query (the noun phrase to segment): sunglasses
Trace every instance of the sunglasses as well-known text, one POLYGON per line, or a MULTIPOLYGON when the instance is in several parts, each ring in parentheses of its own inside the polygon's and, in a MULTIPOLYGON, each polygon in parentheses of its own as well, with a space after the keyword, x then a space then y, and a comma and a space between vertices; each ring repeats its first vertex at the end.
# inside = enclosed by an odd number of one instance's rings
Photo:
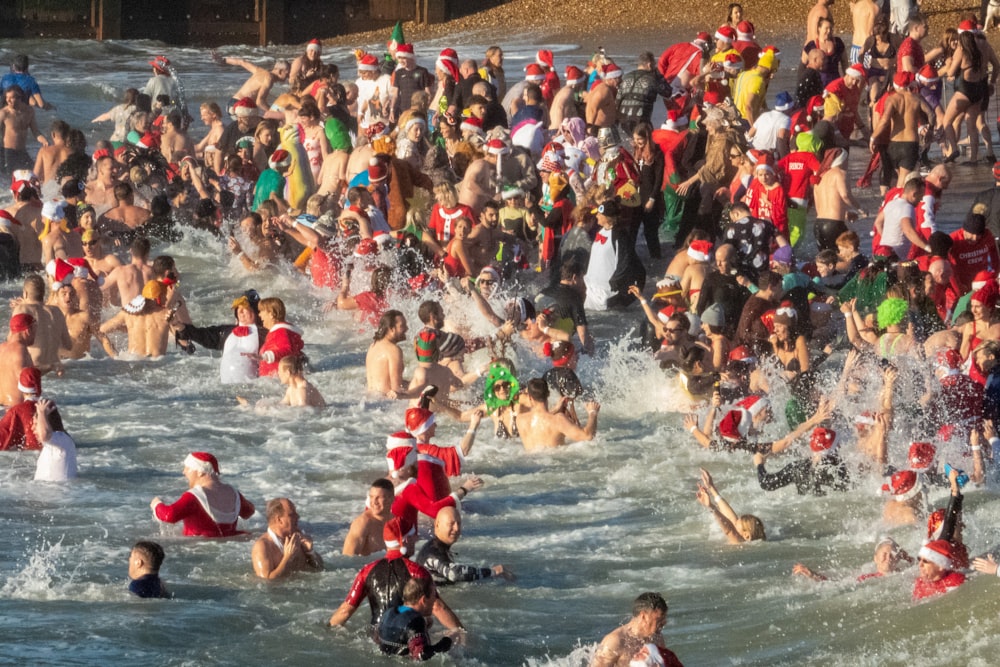
POLYGON ((88 242, 83 242, 83 245, 86 246, 94 246, 99 244, 99 242, 97 241, 92 241, 88 242))

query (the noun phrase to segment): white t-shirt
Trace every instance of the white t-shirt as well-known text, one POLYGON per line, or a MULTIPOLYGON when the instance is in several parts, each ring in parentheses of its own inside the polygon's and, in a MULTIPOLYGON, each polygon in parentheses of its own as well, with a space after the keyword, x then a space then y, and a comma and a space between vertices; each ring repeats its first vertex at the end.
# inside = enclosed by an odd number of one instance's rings
POLYGON ((883 209, 884 219, 881 240, 883 246, 891 247, 899 259, 906 259, 912 244, 902 231, 901 220, 909 217, 912 225, 915 221, 915 209, 906 199, 900 196, 888 203, 883 209))
POLYGON ((42 443, 42 450, 38 458, 34 480, 56 482, 77 478, 77 466, 76 445, 69 435, 61 431, 54 431, 48 441, 42 443))
POLYGON ((772 151, 777 148, 777 135, 779 130, 790 130, 791 124, 791 118, 784 112, 772 110, 761 114, 754 123, 755 132, 752 142, 754 148, 758 150, 767 150, 772 151))

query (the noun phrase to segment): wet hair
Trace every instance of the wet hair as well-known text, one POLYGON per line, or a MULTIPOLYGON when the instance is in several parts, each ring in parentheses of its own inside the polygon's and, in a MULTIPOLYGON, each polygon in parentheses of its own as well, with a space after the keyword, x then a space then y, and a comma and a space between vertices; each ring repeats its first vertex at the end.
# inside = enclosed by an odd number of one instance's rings
POLYGON ((404 604, 409 605, 415 604, 419 602, 421 598, 429 597, 433 594, 432 581, 429 577, 411 577, 402 588, 402 600, 404 604))
POLYGON ((258 305, 258 313, 269 313, 277 322, 284 322, 287 316, 285 306, 282 300, 276 297, 268 297, 260 301, 258 305))
POLYGON ((24 91, 20 86, 16 84, 12 84, 4 90, 4 95, 6 99, 6 93, 14 92, 18 98, 22 101, 26 101, 27 97, 24 91))
POLYGON ((818 264, 835 265, 838 259, 836 251, 828 249, 820 252, 816 255, 815 262, 818 264))
MULTIPOLYGON (((755 541, 757 540, 766 541, 766 536, 763 522, 759 518, 754 515, 749 514, 745 514, 738 517, 737 522, 747 529, 750 534, 747 541, 755 541)), ((736 525, 738 530, 741 526, 736 525)))
POLYGON ((165 122, 178 129, 183 129, 183 123, 181 113, 176 109, 169 112, 165 117, 165 122))
POLYGON ((443 310, 441 306, 437 301, 431 300, 423 301, 418 308, 418 316, 422 323, 428 324, 432 315, 439 313, 443 315, 443 310))
POLYGON ((746 203, 741 201, 734 203, 730 206, 730 217, 735 213, 741 213, 737 218, 743 217, 750 216, 751 212, 749 208, 746 203))
POLYGON ((672 322, 682 325, 685 331, 689 331, 691 326, 691 322, 686 314, 681 312, 675 312, 668 317, 668 323, 672 322))
POLYGON ((946 258, 954 243, 954 241, 949 234, 941 231, 935 231, 928 237, 927 242, 931 249, 931 255, 946 258))
POLYGON ((841 246, 850 246, 853 250, 858 250, 860 245, 860 238, 856 232, 850 230, 840 234, 836 240, 836 245, 841 246))
POLYGON ((979 70, 982 63, 982 54, 977 43, 977 39, 973 31, 966 31, 958 35, 960 45, 966 55, 970 58, 972 70, 979 70))
POLYGON ((170 256, 166 255, 161 255, 154 258, 152 265, 152 269, 154 276, 161 277, 168 271, 175 270, 176 266, 174 259, 170 256))
POLYGON ((398 318, 403 317, 403 313, 398 310, 388 310, 381 316, 376 330, 373 336, 373 342, 377 342, 385 338, 389 331, 396 326, 398 318))
POLYGON ((644 139, 648 142, 651 140, 652 126, 647 122, 644 121, 637 123, 633 131, 633 135, 644 139))
POLYGON ((780 285, 782 281, 782 277, 774 271, 766 270, 759 273, 756 285, 759 290, 765 290, 771 287, 780 285))
POLYGON ((116 200, 122 201, 128 198, 132 193, 132 187, 126 182, 122 181, 115 185, 113 191, 116 200))
POLYGON ((371 272, 371 291, 380 297, 384 297, 392 281, 392 268, 388 266, 380 266, 371 272))
POLYGON ((61 188, 61 193, 64 199, 68 199, 72 197, 80 197, 83 190, 80 186, 84 184, 81 181, 74 179, 70 179, 63 184, 61 188))
POLYGON ((665 600, 661 594, 654 592, 644 592, 635 599, 632 605, 632 616, 636 617, 644 611, 659 611, 665 613, 668 611, 668 606, 665 600))
POLYGON ((684 353, 681 362, 680 366, 683 371, 690 374, 695 372, 695 367, 699 364, 703 364, 708 351, 704 347, 698 346, 693 346, 684 353))
POLYGON ((50 124, 50 134, 54 136, 60 136, 65 140, 70 132, 71 128, 67 122, 57 119, 50 124))
POLYGON ((471 107, 474 105, 481 105, 485 106, 488 105, 488 101, 486 97, 478 94, 473 94, 471 98, 469 99, 468 106, 471 107))
POLYGON ((222 113, 221 109, 215 101, 205 102, 206 103, 201 104, 200 109, 204 111, 207 111, 214 115, 217 119, 222 117, 222 113))
POLYGON ((150 211, 153 216, 160 216, 169 214, 171 209, 169 200, 166 195, 161 193, 154 196, 150 202, 150 211))
POLYGON ((136 105, 136 102, 139 95, 139 91, 134 88, 127 88, 124 92, 122 100, 125 106, 132 106, 136 105))
POLYGON ((144 237, 137 237, 130 246, 130 253, 141 258, 146 258, 150 252, 151 244, 148 238, 144 237))
POLYGON ((583 270, 579 262, 576 258, 572 258, 565 261, 560 265, 559 272, 559 277, 561 281, 571 280, 574 278, 583 274, 583 270))
POLYGON ((283 357, 278 363, 278 367, 293 375, 303 375, 305 368, 303 354, 294 354, 283 357))
POLYGON ((158 572, 165 558, 165 553, 161 545, 155 542, 149 541, 139 541, 133 545, 132 550, 138 553, 153 572, 158 572))
POLYGON ((29 186, 25 186, 17 196, 17 201, 24 202, 31 201, 38 198, 37 192, 34 187, 29 186))
POLYGON ((275 499, 268 500, 265 507, 265 513, 267 522, 269 523, 275 520, 282 518, 287 514, 285 502, 282 501, 288 501, 288 498, 273 498, 275 499))
POLYGON ((543 378, 532 378, 526 385, 525 389, 528 396, 535 401, 544 402, 548 400, 549 396, 549 387, 543 378))
POLYGON ((378 478, 371 483, 370 488, 378 488, 384 490, 389 491, 394 493, 394 487, 393 483, 389 480, 385 478, 378 478))
POLYGON ((24 279, 24 292, 30 299, 38 301, 44 297, 45 293, 45 281, 39 274, 31 274, 24 279))

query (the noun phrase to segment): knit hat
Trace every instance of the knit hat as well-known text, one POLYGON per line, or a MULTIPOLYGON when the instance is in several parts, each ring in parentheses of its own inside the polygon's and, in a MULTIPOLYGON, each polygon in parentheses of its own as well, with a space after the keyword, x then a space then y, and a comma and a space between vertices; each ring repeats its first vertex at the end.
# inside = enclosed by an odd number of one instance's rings
POLYGON ((776 249, 771 258, 774 262, 782 264, 792 264, 793 260, 793 250, 791 245, 786 245, 776 249))
POLYGON ((271 155, 268 162, 270 168, 276 171, 280 168, 288 168, 291 164, 291 156, 289 152, 278 147, 271 155))
POLYGON ((963 223, 962 230, 977 235, 982 235, 986 227, 986 217, 982 214, 970 212, 966 217, 963 223))
POLYGON ((21 370, 18 382, 18 390, 23 393, 33 397, 38 397, 41 393, 41 371, 35 367, 26 367, 21 370))
POLYGON ((386 456, 388 471, 393 477, 398 477, 399 471, 409 466, 416 464, 418 455, 415 438, 405 431, 399 431, 388 436, 386 444, 387 450, 386 456))
POLYGON ((821 427, 816 427, 812 432, 810 438, 810 450, 817 453, 824 452, 831 455, 839 445, 839 438, 837 432, 832 429, 821 427))
POLYGON ((28 313, 19 313, 11 316, 9 323, 10 333, 18 333, 28 331, 35 323, 35 318, 28 313))
POLYGON ((414 436, 420 436, 436 424, 433 412, 423 408, 416 407, 406 410, 405 417, 406 430, 414 436))
POLYGON ((893 474, 889 480, 881 488, 882 493, 891 495, 893 500, 899 502, 905 502, 911 499, 917 495, 922 491, 922 486, 917 484, 917 474, 911 470, 902 470, 893 474))
POLYGON ((705 240, 696 240, 691 242, 687 250, 687 254, 693 261, 707 262, 710 260, 713 248, 713 244, 709 241, 705 240))
POLYGON ((927 543, 918 551, 918 557, 932 563, 945 570, 949 570, 953 568, 954 551, 951 543, 946 540, 938 539, 927 543))
POLYGON ((414 339, 414 346, 417 362, 435 362, 439 357, 437 334, 435 330, 427 328, 420 331, 414 339))
POLYGON ((933 444, 926 442, 913 442, 909 450, 908 459, 911 469, 916 470, 924 470, 932 467, 936 454, 936 449, 933 444))
POLYGON ((220 475, 219 463, 215 456, 206 452, 192 452, 184 459, 184 467, 206 474, 220 475))
POLYGON ((701 320, 703 324, 716 327, 724 327, 726 320, 724 310, 720 303, 714 303, 701 314, 701 320))

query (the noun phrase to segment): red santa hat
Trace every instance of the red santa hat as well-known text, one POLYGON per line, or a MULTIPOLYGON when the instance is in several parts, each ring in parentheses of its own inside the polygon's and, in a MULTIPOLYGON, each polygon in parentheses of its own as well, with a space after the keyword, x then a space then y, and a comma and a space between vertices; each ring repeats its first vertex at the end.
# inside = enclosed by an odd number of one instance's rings
POLYGON ((440 52, 439 56, 439 60, 442 60, 453 63, 457 67, 459 63, 457 52, 452 48, 445 48, 440 52))
POLYGON ((219 463, 215 456, 206 452, 191 452, 184 460, 184 467, 206 474, 220 475, 219 463))
POLYGON ((729 354, 729 362, 738 362, 748 364, 753 364, 757 362, 757 358, 753 354, 747 346, 741 345, 732 349, 729 354))
POLYGON ((286 150, 278 147, 271 155, 268 161, 268 164, 271 169, 276 170, 280 168, 288 168, 291 164, 291 154, 286 150))
POLYGON ((321 51, 321 44, 319 40, 314 38, 307 43, 306 50, 309 51, 321 51))
POLYGON ((696 240, 691 242, 687 250, 687 254, 692 260, 702 262, 707 262, 710 260, 713 248, 713 244, 707 240, 696 240))
POLYGON ((919 558, 930 562, 945 570, 949 570, 953 568, 954 550, 950 542, 940 539, 936 539, 922 546, 918 553, 919 558))
POLYGON ((971 300, 976 301, 989 309, 994 308, 1000 295, 996 282, 990 281, 971 295, 971 300))
POLYGON ((152 132, 146 132, 136 144, 137 147, 149 150, 154 150, 159 149, 161 143, 159 135, 152 132))
POLYGON ((414 436, 419 436, 426 432, 435 425, 435 418, 433 413, 428 409, 416 407, 408 409, 405 414, 405 420, 406 430, 414 436))
POLYGON ((244 97, 233 104, 233 115, 237 117, 249 117, 255 115, 260 111, 252 99, 248 97, 244 97))
POLYGON ((439 69, 449 75, 456 83, 460 78, 458 66, 456 63, 449 59, 439 57, 436 62, 436 69, 439 69))
POLYGON ((972 20, 964 20, 959 23, 957 30, 958 34, 961 34, 966 32, 970 32, 974 33, 978 31, 978 27, 976 22, 972 20))
POLYGON ((387 133, 387 127, 384 122, 379 121, 363 127, 365 135, 369 142, 381 137, 387 133))
POLYGON ((983 270, 975 274, 972 284, 973 291, 977 291, 983 288, 986 284, 995 281, 995 275, 989 271, 983 270))
POLYGON ((388 167, 386 162, 376 157, 369 158, 368 172, 369 182, 371 184, 377 184, 385 181, 388 175, 388 167))
POLYGON ((876 419, 877 413, 873 411, 864 411, 855 417, 854 422, 857 427, 862 428, 872 426, 876 423, 876 419))
POLYGON ((159 55, 147 63, 150 65, 156 70, 164 74, 169 74, 169 69, 172 63, 165 56, 159 55))
POLYGON ((404 525, 400 518, 394 517, 385 523, 383 530, 383 537, 386 547, 387 555, 391 552, 399 553, 405 556, 407 553, 407 549, 403 544, 403 539, 410 533, 409 526, 404 525))
POLYGON ((705 31, 700 31, 696 36, 692 43, 702 49, 706 49, 708 47, 712 37, 709 33, 705 31))
POLYGON ((545 342, 543 346, 543 354, 547 357, 551 358, 554 367, 564 367, 568 366, 575 356, 575 348, 571 342, 550 340, 545 342))
POLYGON ((737 38, 736 30, 729 26, 725 25, 718 28, 713 37, 717 40, 726 42, 730 44, 737 38))
POLYGON ((940 350, 935 354, 934 363, 935 373, 940 377, 959 374, 963 361, 959 352, 953 349, 940 350))
POLYGON ((549 69, 550 70, 554 70, 554 57, 551 50, 543 49, 536 52, 536 63, 549 69))
POLYGON ((108 157, 112 157, 112 153, 106 148, 101 148, 94 151, 92 158, 93 162, 96 162, 101 159, 108 157))
POLYGON ((33 316, 28 313, 19 313, 12 316, 9 321, 10 332, 15 333, 26 332, 35 324, 35 320, 33 316))
POLYGON ((46 272, 52 279, 52 290, 56 291, 62 287, 70 284, 74 276, 74 267, 66 261, 60 258, 50 260, 46 266, 46 272))
POLYGON ((408 43, 405 43, 397 45, 396 50, 396 58, 406 58, 413 59, 415 58, 414 49, 413 45, 408 43))
POLYGON ((922 487, 917 484, 918 479, 916 473, 911 470, 903 470, 895 473, 889 479, 881 488, 882 493, 891 495, 893 500, 899 502, 905 502, 913 498, 922 491, 922 487))
POLYGON ((908 90, 914 83, 914 76, 911 72, 898 71, 893 78, 893 86, 898 91, 908 90))
POLYGON ((752 418, 750 414, 747 410, 740 408, 736 408, 727 412, 719 423, 718 430, 721 437, 727 440, 734 441, 738 441, 743 439, 748 435, 752 418))
POLYGON ((925 85, 937 82, 940 78, 935 68, 928 63, 923 66, 917 73, 916 78, 918 82, 925 85))
POLYGON ((857 79, 862 80, 866 78, 867 74, 865 69, 862 65, 858 64, 854 64, 849 67, 845 72, 845 76, 850 76, 857 79))
POLYGON ((85 258, 78 258, 73 257, 64 261, 73 266, 74 278, 89 279, 93 280, 102 286, 104 282, 104 277, 96 274, 89 263, 85 258))
POLYGON ((472 132, 479 135, 484 135, 483 128, 483 121, 480 119, 473 116, 467 118, 463 118, 460 127, 461 130, 465 132, 472 132))
POLYGON ((936 456, 936 449, 933 444, 926 442, 912 442, 909 450, 908 459, 911 469, 916 470, 925 470, 932 467, 936 456))
POLYGON ((394 477, 398 477, 399 471, 406 467, 417 464, 416 440, 410 434, 404 431, 399 431, 388 436, 386 444, 387 450, 386 460, 389 473, 394 477))
POLYGON ((602 79, 606 80, 620 78, 623 76, 623 72, 619 66, 612 62, 604 65, 601 70, 602 79))
POLYGON ((835 430, 823 427, 816 427, 812 432, 810 438, 810 448, 812 452, 831 454, 835 451, 839 445, 839 437, 835 430))
POLYGON ((35 367, 26 367, 21 370, 18 381, 18 390, 24 394, 34 397, 40 396, 41 392, 41 371, 35 367))
POLYGON ((537 83, 544 81, 545 77, 545 73, 541 66, 535 63, 529 63, 524 69, 526 81, 537 83))
POLYGON ((377 57, 370 53, 362 56, 358 61, 357 68, 359 72, 366 71, 375 72, 379 71, 379 62, 377 57))
POLYGON ((751 21, 743 20, 737 25, 736 29, 739 40, 748 41, 754 39, 755 28, 751 21))
POLYGON ((380 246, 374 239, 367 238, 361 240, 354 249, 353 256, 359 259, 364 259, 371 258, 378 254, 380 246))
POLYGON ((766 397, 755 395, 751 395, 737 402, 736 406, 749 412, 751 417, 755 417, 770 407, 770 402, 766 397))
POLYGON ((573 65, 566 66, 565 73, 566 85, 569 86, 574 85, 582 81, 586 78, 586 74, 579 68, 573 65))
POLYGON ((510 153, 510 149, 504 141, 497 138, 495 138, 488 141, 485 145, 486 150, 489 154, 496 155, 506 155, 510 153))
POLYGON ((543 154, 541 159, 536 166, 539 171, 558 173, 564 172, 565 166, 559 154, 553 151, 548 151, 543 154))
POLYGON ((723 61, 723 67, 726 71, 731 73, 736 72, 741 72, 744 68, 744 60, 737 54, 731 53, 726 55, 723 61))
POLYGON ((672 131, 679 131, 685 129, 689 123, 688 117, 684 115, 683 111, 679 109, 671 109, 667 114, 666 120, 663 126, 664 129, 672 131))

